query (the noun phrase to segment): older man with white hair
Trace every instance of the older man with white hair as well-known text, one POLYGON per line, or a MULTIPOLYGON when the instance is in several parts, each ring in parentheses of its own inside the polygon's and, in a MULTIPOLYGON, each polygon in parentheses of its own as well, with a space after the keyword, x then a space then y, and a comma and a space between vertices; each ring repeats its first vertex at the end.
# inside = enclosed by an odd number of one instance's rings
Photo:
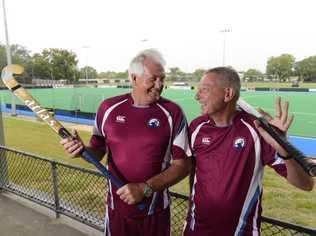
MULTIPOLYGON (((164 68, 165 62, 160 52, 154 49, 149 49, 141 52, 130 62, 129 73, 133 92, 107 99, 102 102, 96 114, 95 125, 88 149, 94 153, 96 158, 100 161, 107 152, 109 170, 116 176, 128 184, 118 189, 109 182, 109 190, 107 200, 107 209, 105 223, 105 235, 144 235, 159 236, 170 235, 170 199, 167 188, 184 178, 190 172, 191 162, 187 157, 191 155, 188 143, 187 128, 187 123, 184 113, 178 105, 162 97, 161 93, 164 86, 165 72, 164 68), (145 210, 141 211, 134 205, 142 201, 146 204, 145 210)), ((78 156, 84 145, 78 136, 75 140, 65 139, 61 141, 67 153, 72 156, 78 156)))

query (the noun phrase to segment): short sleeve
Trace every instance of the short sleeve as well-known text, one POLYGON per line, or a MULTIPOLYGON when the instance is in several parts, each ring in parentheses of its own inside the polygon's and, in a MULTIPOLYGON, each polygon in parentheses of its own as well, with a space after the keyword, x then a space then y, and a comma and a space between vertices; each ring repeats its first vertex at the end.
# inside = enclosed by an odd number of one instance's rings
POLYGON ((261 138, 261 144, 262 150, 261 148, 261 153, 263 164, 263 165, 267 165, 272 168, 280 175, 284 177, 288 176, 287 175, 287 171, 286 166, 283 159, 282 159, 276 155, 276 152, 274 148, 269 144, 264 141, 262 137, 261 138))
POLYGON ((95 120, 92 132, 92 135, 90 139, 90 145, 93 147, 98 148, 102 148, 106 147, 106 136, 102 133, 101 128, 102 130, 102 123, 105 111, 104 104, 103 102, 98 109, 97 114, 96 112, 95 120))
POLYGON ((191 150, 189 145, 188 134, 188 126, 186 118, 184 114, 181 109, 179 109, 179 113, 174 117, 174 128, 173 126, 174 132, 172 144, 172 155, 173 159, 181 159, 192 155, 191 150))

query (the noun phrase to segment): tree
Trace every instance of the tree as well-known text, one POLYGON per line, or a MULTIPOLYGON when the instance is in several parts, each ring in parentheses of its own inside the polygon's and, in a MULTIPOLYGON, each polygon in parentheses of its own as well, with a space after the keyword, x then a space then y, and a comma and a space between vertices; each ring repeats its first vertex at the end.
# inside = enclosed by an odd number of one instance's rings
POLYGON ((243 75, 243 79, 247 81, 254 81, 263 80, 263 73, 260 71, 256 69, 250 68, 252 69, 248 69, 243 75))
POLYGON ((167 74, 167 78, 172 81, 183 80, 184 76, 185 78, 185 73, 180 70, 181 69, 177 67, 173 67, 169 69, 169 73, 167 74))
POLYGON ((80 79, 96 79, 98 74, 96 70, 97 69, 93 69, 95 68, 88 66, 86 66, 80 69, 80 79))
POLYGON ((63 80, 67 80, 71 81, 79 79, 78 78, 77 65, 78 61, 76 58, 76 54, 70 51, 59 49, 54 48, 52 49, 45 49, 39 54, 34 54, 32 59, 33 71, 34 76, 42 79, 63 80))
POLYGON ((311 80, 312 78, 316 78, 316 55, 304 59, 301 61, 295 63, 295 67, 294 65, 296 75, 298 75, 300 79, 307 80, 311 80))
MULTIPOLYGON (((13 64, 19 64, 25 67, 31 57, 29 53, 30 53, 26 48, 20 45, 16 44, 10 46, 11 55, 13 64)), ((0 67, 2 68, 6 66, 7 64, 6 50, 6 46, 0 43, 0 67)))
POLYGON ((293 73, 293 68, 295 60, 294 56, 293 56, 289 54, 282 54, 281 56, 275 57, 270 57, 268 60, 266 69, 266 73, 269 75, 271 75, 278 79, 281 83, 281 81, 286 81, 293 73))
POLYGON ((193 72, 193 76, 192 76, 194 81, 200 81, 202 77, 206 71, 205 69, 199 68, 197 69, 193 72))
POLYGON ((13 64, 19 64, 25 67, 29 62, 31 57, 30 55, 30 51, 26 49, 26 48, 22 46, 17 44, 12 44, 10 48, 11 49, 12 61, 13 64))
MULTIPOLYGON (((12 63, 14 64, 18 64, 22 65, 25 69, 25 73, 16 77, 18 80, 22 80, 24 81, 28 78, 30 73, 29 68, 29 64, 31 56, 30 55, 30 51, 26 49, 26 48, 22 46, 17 44, 14 44, 10 46, 10 47, 12 63)), ((7 65, 6 46, 1 44, 0 45, 0 69, 6 66, 7 65)))
POLYGON ((97 77, 99 78, 116 79, 127 79, 128 77, 128 72, 127 70, 123 72, 116 72, 112 71, 100 72, 97 77))

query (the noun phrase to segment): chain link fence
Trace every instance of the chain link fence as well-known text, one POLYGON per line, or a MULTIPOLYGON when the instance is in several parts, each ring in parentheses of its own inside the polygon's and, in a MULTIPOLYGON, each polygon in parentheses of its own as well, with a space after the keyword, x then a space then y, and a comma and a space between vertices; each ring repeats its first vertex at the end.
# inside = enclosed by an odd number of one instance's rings
MULTIPOLYGON (((104 177, 98 172, 77 167, 49 160, 42 157, 0 146, 0 189, 14 193, 46 207, 56 212, 56 217, 62 214, 84 223, 102 231, 104 229, 105 203, 105 196, 108 187, 104 177)), ((316 236, 316 229, 308 228, 269 218, 263 217, 262 231, 262 235, 312 235, 316 236)), ((172 235, 181 235, 185 218, 187 213, 188 201, 188 197, 177 193, 171 193, 172 203, 172 235)))

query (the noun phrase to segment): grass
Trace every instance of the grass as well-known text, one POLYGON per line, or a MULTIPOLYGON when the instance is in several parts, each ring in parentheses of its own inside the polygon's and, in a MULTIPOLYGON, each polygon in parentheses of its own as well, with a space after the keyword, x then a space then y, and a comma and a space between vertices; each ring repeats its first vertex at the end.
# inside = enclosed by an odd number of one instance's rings
MULTIPOLYGON (((310 227, 315 227, 316 223, 316 216, 315 212, 316 206, 316 190, 307 193, 296 189, 289 184, 282 178, 275 174, 273 170, 266 168, 264 180, 263 209, 263 215, 272 217, 298 224, 310 227)), ((80 159, 71 159, 64 153, 63 149, 59 143, 57 135, 52 131, 44 123, 17 119, 19 118, 6 117, 3 121, 4 125, 5 145, 16 149, 38 154, 48 158, 87 168, 94 169, 92 165, 80 159)), ((171 188, 171 190, 187 195, 189 191, 187 178, 180 183, 171 188)), ((80 136, 87 142, 90 136, 89 132, 79 131, 80 136)), ((88 199, 102 198, 104 196, 97 196, 93 193, 88 199)), ((76 185, 81 185, 83 190, 85 185, 76 179, 76 185)), ((71 196, 72 191, 63 193, 65 196, 71 196)), ((63 185, 67 186, 67 182, 62 182, 63 185)))
POLYGON ((311 227, 316 227, 316 217, 315 213, 316 205, 316 192, 315 188, 312 192, 305 192, 297 189, 293 186, 288 183, 285 178, 280 178, 274 171, 269 168, 265 169, 264 183, 263 206, 263 215, 285 220, 296 224, 305 225, 311 227))
MULTIPOLYGON (((59 143, 59 137, 55 132, 48 128, 47 124, 41 122, 31 121, 21 120, 23 119, 8 117, 10 118, 4 118, 4 123, 5 145, 9 147, 25 151, 23 152, 35 153, 44 157, 49 157, 52 159, 58 160, 63 162, 81 166, 87 168, 93 168, 92 165, 79 158, 72 159, 67 156, 66 155, 62 147, 59 143)), ((83 132, 79 130, 79 134, 86 144, 88 142, 90 135, 88 132, 83 132)))

